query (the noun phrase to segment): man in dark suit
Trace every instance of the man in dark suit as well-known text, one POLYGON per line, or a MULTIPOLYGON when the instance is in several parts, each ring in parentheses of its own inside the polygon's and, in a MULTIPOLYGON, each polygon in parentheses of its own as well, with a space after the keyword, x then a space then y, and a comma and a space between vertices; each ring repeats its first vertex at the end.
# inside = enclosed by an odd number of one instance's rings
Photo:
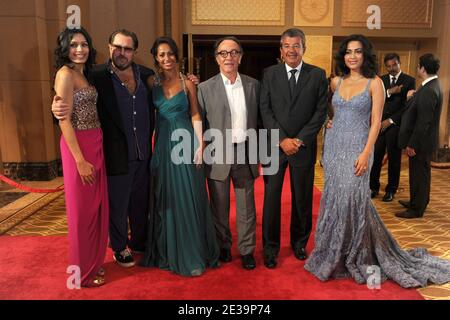
POLYGON ((250 162, 250 143, 257 143, 246 138, 251 130, 256 134, 258 122, 258 108, 260 89, 260 83, 256 80, 237 71, 243 55, 243 48, 237 38, 228 36, 217 40, 214 47, 214 53, 221 72, 198 86, 198 100, 206 129, 219 130, 223 138, 227 136, 227 130, 231 135, 231 139, 218 141, 214 139, 208 147, 214 150, 218 161, 206 165, 206 172, 217 237, 220 248, 220 262, 230 262, 232 258, 231 253, 232 239, 229 222, 230 198, 230 183, 232 180, 236 197, 236 219, 238 238, 238 246, 241 257, 243 268, 250 270, 256 267, 254 252, 256 245, 256 214, 254 194, 254 181, 259 175, 257 161, 250 162), (228 163, 223 159, 227 158, 234 159, 233 163, 228 163), (239 156, 243 156, 241 161, 237 161, 239 156), (217 150, 222 146, 226 150, 217 150))
POLYGON ((437 74, 440 66, 440 61, 433 54, 429 53, 419 57, 418 71, 418 75, 423 81, 421 86, 408 103, 408 107, 403 116, 399 137, 399 147, 405 148, 409 159, 410 201, 399 201, 403 206, 407 208, 406 212, 397 213, 396 216, 402 218, 417 218, 423 216, 429 201, 430 196, 431 174, 431 168, 430 164, 432 153, 438 149, 439 125, 440 117, 442 106, 443 96, 437 74))
POLYGON ((388 183, 385 189, 385 194, 382 199, 385 203, 392 201, 399 185, 401 164, 401 150, 398 146, 398 136, 400 125, 402 115, 405 109, 407 92, 415 89, 415 79, 401 71, 400 66, 400 59, 397 53, 388 53, 383 60, 388 73, 382 76, 381 78, 386 89, 386 99, 383 111, 381 131, 375 144, 373 164, 370 175, 370 181, 371 197, 373 198, 378 194, 380 186, 380 174, 384 156, 387 149, 388 161, 388 183))
POLYGON ((284 63, 267 68, 264 72, 261 88, 260 109, 264 127, 273 134, 274 129, 279 133, 279 146, 278 150, 279 166, 276 174, 264 176, 265 187, 263 215, 263 230, 264 262, 266 267, 275 269, 280 246, 280 236, 281 194, 286 169, 289 165, 292 199, 290 235, 290 243, 297 259, 303 260, 307 258, 306 246, 311 232, 312 224, 312 209, 314 170, 317 150, 316 139, 318 133, 326 118, 327 106, 327 90, 328 86, 325 71, 315 66, 303 62, 302 58, 306 48, 305 43, 305 34, 299 29, 292 28, 285 31, 281 37, 280 50, 284 63))

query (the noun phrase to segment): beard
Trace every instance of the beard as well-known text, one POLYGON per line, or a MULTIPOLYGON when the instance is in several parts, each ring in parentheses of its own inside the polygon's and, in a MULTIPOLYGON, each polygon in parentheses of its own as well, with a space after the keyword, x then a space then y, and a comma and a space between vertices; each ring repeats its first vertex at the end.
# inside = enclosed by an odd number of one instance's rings
POLYGON ((127 69, 131 66, 132 62, 132 60, 129 61, 127 58, 121 55, 120 55, 112 58, 114 66, 118 69, 118 70, 123 71, 127 69))

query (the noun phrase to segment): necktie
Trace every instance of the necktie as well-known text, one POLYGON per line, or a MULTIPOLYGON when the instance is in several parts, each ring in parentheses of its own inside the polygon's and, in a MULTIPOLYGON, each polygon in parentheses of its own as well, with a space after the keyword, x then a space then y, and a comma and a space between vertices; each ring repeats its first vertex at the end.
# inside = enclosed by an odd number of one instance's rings
POLYGON ((290 76, 289 82, 291 97, 293 97, 294 93, 295 86, 296 84, 296 80, 295 75, 297 71, 297 69, 293 69, 289 71, 291 74, 291 78, 290 76))
POLYGON ((396 76, 392 77, 391 82, 391 87, 395 86, 396 81, 396 77, 394 77, 396 76))

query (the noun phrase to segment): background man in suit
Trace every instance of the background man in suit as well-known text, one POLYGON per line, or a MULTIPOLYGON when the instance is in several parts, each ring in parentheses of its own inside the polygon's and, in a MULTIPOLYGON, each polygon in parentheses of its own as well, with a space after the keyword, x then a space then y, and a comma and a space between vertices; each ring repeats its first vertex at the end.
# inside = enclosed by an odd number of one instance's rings
MULTIPOLYGON (((92 70, 92 81, 98 92, 97 109, 102 128, 106 170, 107 170, 110 211, 110 227, 109 231, 110 245, 114 253, 113 257, 120 266, 131 267, 136 264, 132 253, 144 253, 148 233, 147 229, 149 208, 149 182, 150 178, 149 165, 152 153, 151 140, 154 129, 154 108, 151 94, 152 90, 148 85, 148 78, 155 73, 152 70, 134 62, 139 43, 135 33, 125 29, 118 29, 111 34, 109 40, 109 62, 98 65, 92 70)), ((57 119, 61 119, 67 116, 70 109, 67 104, 55 97, 52 107, 52 111, 57 119)), ((198 83, 198 79, 192 76, 188 76, 193 82, 198 83)))
POLYGON ((214 48, 216 60, 220 68, 220 73, 205 82, 201 83, 198 88, 198 98, 200 107, 202 111, 205 129, 213 129, 220 130, 224 138, 231 129, 231 142, 227 138, 222 145, 226 150, 217 150, 222 147, 214 139, 211 143, 215 149, 218 162, 206 166, 206 171, 217 236, 220 247, 220 261, 225 262, 231 261, 231 254, 232 238, 229 223, 230 195, 230 183, 232 179, 236 198, 236 214, 239 251, 241 255, 242 264, 245 269, 255 269, 256 263, 253 255, 256 244, 256 215, 254 195, 254 181, 258 174, 258 165, 255 163, 249 164, 249 147, 247 139, 247 130, 257 130, 259 96, 260 86, 257 80, 239 73, 238 69, 243 53, 243 49, 238 39, 234 37, 225 37, 216 41, 214 48), (225 162, 227 152, 233 152, 234 156, 233 164, 225 162), (243 161, 237 162, 238 156, 242 156, 243 161), (242 154, 240 150, 246 150, 242 154))
POLYGON ((324 70, 301 61, 305 50, 305 34, 299 29, 288 29, 281 35, 280 50, 284 63, 267 68, 264 72, 261 89, 260 109, 264 127, 270 130, 279 130, 279 171, 274 175, 264 175, 265 187, 263 217, 263 230, 264 262, 266 267, 275 269, 280 246, 280 225, 281 195, 285 171, 288 165, 290 174, 292 199, 290 241, 296 258, 303 260, 307 258, 306 247, 312 228, 312 209, 314 170, 317 150, 316 139, 318 133, 326 118, 327 106, 327 94, 328 84, 324 70))
POLYGON ((398 146, 398 136, 400 125, 401 117, 405 109, 407 92, 415 89, 415 79, 401 71, 400 66, 400 57, 395 53, 389 53, 384 58, 384 63, 388 73, 381 77, 385 88, 387 88, 386 93, 387 98, 384 105, 382 118, 381 131, 375 144, 373 164, 370 175, 370 181, 371 197, 373 198, 378 194, 380 186, 380 174, 384 156, 387 149, 388 159, 388 183, 385 189, 385 194, 382 200, 386 202, 392 201, 399 185, 401 164, 401 150, 398 146))
POLYGON ((409 161, 410 201, 399 201, 403 206, 407 208, 406 212, 397 213, 396 216, 402 218, 413 218, 422 217, 429 202, 430 195, 431 175, 431 168, 430 164, 432 153, 438 149, 439 125, 440 117, 442 106, 443 96, 437 74, 440 66, 440 61, 433 54, 429 53, 419 57, 418 71, 418 75, 423 81, 421 86, 408 103, 408 107, 403 116, 399 137, 399 146, 406 149, 409 161))

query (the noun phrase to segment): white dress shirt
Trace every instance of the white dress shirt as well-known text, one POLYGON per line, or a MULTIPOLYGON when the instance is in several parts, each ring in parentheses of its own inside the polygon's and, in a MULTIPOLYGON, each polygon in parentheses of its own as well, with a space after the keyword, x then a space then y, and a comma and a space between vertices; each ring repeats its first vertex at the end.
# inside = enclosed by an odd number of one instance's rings
MULTIPOLYGON (((398 80, 400 75, 401 75, 402 71, 399 72, 399 73, 395 75, 395 86, 398 80)), ((389 84, 393 83, 392 82, 392 80, 394 76, 393 76, 389 74, 389 84)), ((392 95, 389 92, 389 87, 386 91, 386 94, 388 98, 392 95)))
POLYGON ((297 83, 301 70, 301 69, 303 62, 302 60, 301 62, 296 68, 292 68, 286 64, 285 65, 287 71, 288 77, 288 81, 292 75, 290 72, 292 69, 297 69, 297 72, 295 74, 296 79, 296 83, 297 83))
POLYGON ((437 77, 439 76, 435 75, 433 76, 429 78, 428 78, 422 82, 422 87, 429 82, 433 80, 439 78, 437 77))
POLYGON ((225 75, 221 73, 222 78, 225 86, 228 102, 230 109, 231 113, 232 137, 232 143, 241 143, 246 141, 247 121, 247 111, 243 86, 241 78, 238 72, 238 74, 235 83, 231 85, 231 82, 225 75))

